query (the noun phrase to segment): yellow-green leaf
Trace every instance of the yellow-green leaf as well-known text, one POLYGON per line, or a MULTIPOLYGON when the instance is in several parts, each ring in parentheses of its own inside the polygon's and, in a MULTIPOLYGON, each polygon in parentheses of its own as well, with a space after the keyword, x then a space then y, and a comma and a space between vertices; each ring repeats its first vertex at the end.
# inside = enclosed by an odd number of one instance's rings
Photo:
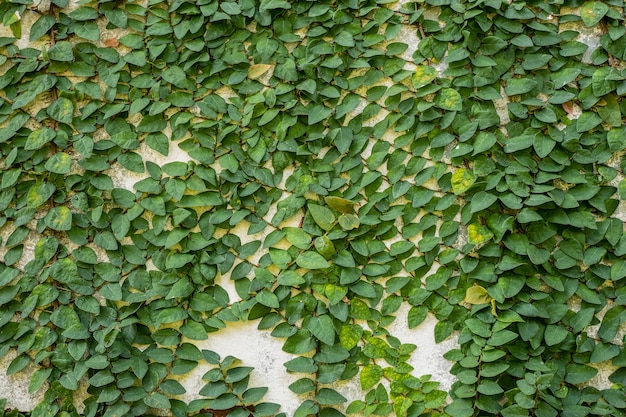
POLYGON ((53 184, 49 183, 37 183, 30 188, 27 194, 26 201, 28 207, 37 208, 48 200, 52 195, 55 192, 56 188, 53 184))
POLYGON ((492 297, 490 296, 485 288, 476 285, 471 287, 467 289, 464 301, 470 304, 476 305, 483 304, 487 304, 492 301, 492 297))
POLYGON ((443 88, 439 93, 436 99, 436 103, 441 109, 445 110, 454 111, 458 111, 462 110, 462 102, 463 100, 460 94, 455 90, 451 88, 443 88))
POLYGON ((316 250, 322 255, 327 258, 330 258, 335 252, 335 248, 333 242, 325 235, 319 237, 315 239, 314 244, 316 250))
POLYGON ((356 324, 351 324, 349 325, 343 325, 340 331, 339 339, 342 347, 347 350, 350 350, 356 346, 360 340, 363 334, 363 330, 362 327, 356 324))
POLYGON ((364 390, 368 390, 374 386, 379 382, 383 375, 383 370, 381 366, 373 364, 368 365, 364 366, 361 372, 360 377, 361 388, 364 390))
POLYGON ((467 191, 476 181, 477 177, 471 169, 459 168, 454 171, 451 178, 451 184, 453 192, 458 195, 463 193, 467 191))
POLYGON ((413 401, 409 398, 403 397, 397 397, 394 401, 394 410, 395 414, 397 417, 406 416, 407 414, 408 409, 413 405, 413 401))
POLYGON ((248 78, 251 79, 256 79, 260 77, 264 74, 271 68, 272 68, 272 65, 268 64, 254 64, 249 67, 248 72, 248 78))
POLYGON ((468 242, 475 245, 478 245, 486 242, 494 236, 493 233, 487 226, 476 223, 473 223, 468 226, 468 242))
POLYGON ((328 196, 324 198, 324 199, 328 206, 337 211, 344 213, 352 213, 355 202, 344 198, 333 196, 328 196))
POLYGON ((421 88, 432 82, 437 76, 437 71, 434 67, 425 65, 419 65, 416 69, 412 77, 413 86, 417 89, 421 88))

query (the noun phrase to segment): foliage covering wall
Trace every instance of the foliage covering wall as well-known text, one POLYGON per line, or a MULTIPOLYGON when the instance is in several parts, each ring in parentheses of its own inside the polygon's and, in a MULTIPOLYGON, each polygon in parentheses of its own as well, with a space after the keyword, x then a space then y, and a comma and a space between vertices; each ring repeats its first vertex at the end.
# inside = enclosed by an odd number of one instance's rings
POLYGON ((436 0, 418 1, 152 0, 148 2, 2 0, 0 10, 6 36, 0 38, 0 230, 3 234, 0 273, 0 355, 16 350, 9 375, 36 363, 29 389, 48 385, 44 400, 32 415, 78 415, 71 398, 82 383, 88 385, 84 416, 146 415, 162 408, 176 415, 270 416, 280 413, 279 405, 262 401, 267 388, 248 386, 252 368, 193 345, 234 320, 259 320, 258 329, 269 329, 296 358, 284 366, 302 377, 289 387, 303 399, 295 415, 500 416, 576 417, 625 414, 626 355, 621 328, 626 319, 626 239, 622 221, 616 216, 623 177, 626 37, 623 1, 464 1, 436 0), (459 348, 446 353, 457 381, 448 394, 406 362, 416 345, 404 344, 385 329, 405 302, 410 305, 409 326, 418 326, 430 311, 439 320, 434 333, 439 342, 458 330, 459 348), (179 397, 185 390, 178 380, 201 363, 214 365, 197 399, 187 404, 179 397), (161 166, 143 159, 147 151, 168 155, 171 143, 187 152, 194 162, 172 162, 161 166), (358 378, 366 396, 351 403, 333 388, 336 381, 358 378), (111 172, 144 174, 131 191, 114 185, 111 172), (609 370, 611 387, 588 386, 600 367, 609 370), (600 44, 591 52, 577 29, 596 33, 600 44), (223 275, 233 282, 239 299, 231 299, 218 281, 223 275), (420 39, 418 46, 404 43, 407 33, 420 39))

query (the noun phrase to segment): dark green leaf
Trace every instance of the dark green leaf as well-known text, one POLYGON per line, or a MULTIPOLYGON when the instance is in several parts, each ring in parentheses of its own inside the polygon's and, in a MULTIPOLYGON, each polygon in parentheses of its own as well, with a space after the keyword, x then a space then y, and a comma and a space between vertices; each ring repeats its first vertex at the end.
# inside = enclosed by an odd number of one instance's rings
POLYGON ((324 314, 324 315, 312 317, 309 322, 307 327, 312 334, 318 339, 324 343, 328 345, 333 345, 335 338, 335 332, 333 322, 330 316, 324 314))

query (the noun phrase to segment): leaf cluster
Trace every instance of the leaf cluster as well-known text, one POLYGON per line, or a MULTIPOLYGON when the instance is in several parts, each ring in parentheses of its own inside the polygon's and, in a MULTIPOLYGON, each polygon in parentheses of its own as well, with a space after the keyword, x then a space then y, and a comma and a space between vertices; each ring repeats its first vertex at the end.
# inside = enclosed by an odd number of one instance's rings
POLYGON ((148 415, 166 410, 176 415, 280 416, 280 405, 262 401, 267 388, 248 386, 254 369, 196 346, 235 321, 258 320, 258 328, 284 341, 283 350, 295 356, 284 368, 300 376, 289 388, 302 399, 293 416, 389 415, 404 416, 553 416, 620 415, 626 410, 623 329, 626 318, 626 240, 619 207, 626 192, 624 168, 626 92, 624 4, 621 0, 530 2, 428 0, 397 2, 383 0, 291 1, 278 0, 109 2, 6 1, 0 3, 4 37, 0 37, 0 254, 0 356, 16 352, 6 372, 14 375, 35 364, 28 391, 47 390, 34 415, 79 415, 71 399, 84 383, 88 394, 82 416, 148 415), (458 335, 458 347, 447 353, 456 381, 448 394, 409 363, 415 344, 404 343, 387 329, 405 305, 410 329, 420 325, 430 314, 436 316, 435 341, 458 335), (199 366, 209 366, 198 399, 185 403, 180 379, 199 366), (365 395, 349 403, 338 386, 356 379, 365 395), (610 364, 609 387, 594 387, 593 378, 610 364), (599 47, 591 48, 579 32, 599 30, 599 47))

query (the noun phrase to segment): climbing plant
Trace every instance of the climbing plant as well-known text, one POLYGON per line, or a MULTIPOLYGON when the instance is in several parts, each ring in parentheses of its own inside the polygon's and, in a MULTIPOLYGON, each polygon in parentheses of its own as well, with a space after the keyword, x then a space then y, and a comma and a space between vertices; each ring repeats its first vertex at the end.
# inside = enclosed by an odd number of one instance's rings
POLYGON ((194 345, 235 321, 257 320, 259 328, 284 341, 283 350, 295 356, 284 369, 301 377, 289 387, 302 399, 294 417, 351 415, 552 417, 619 416, 626 411, 626 352, 623 345, 626 297, 626 243, 623 221, 626 78, 626 31, 623 1, 379 0, 292 1, 280 0, 162 0, 136 1, 2 0, 0 50, 0 234, 0 356, 15 352, 6 372, 12 375, 36 364, 28 390, 47 387, 44 399, 31 415, 146 415, 167 410, 174 415, 272 416, 281 413, 280 405, 262 401, 267 388, 250 386, 251 367, 194 345), (408 304, 408 326, 417 327, 432 312, 437 342, 458 334, 458 347, 447 353, 456 381, 448 393, 407 363, 414 348, 386 330, 402 306, 408 304), (185 404, 180 378, 202 364, 209 367, 197 399, 185 404), (365 396, 348 403, 334 383, 357 378, 365 396), (77 411, 73 399, 79 387, 87 387, 83 410, 77 411), (159 163, 178 147, 189 159, 159 163), (591 382, 600 370, 609 382, 591 382))

